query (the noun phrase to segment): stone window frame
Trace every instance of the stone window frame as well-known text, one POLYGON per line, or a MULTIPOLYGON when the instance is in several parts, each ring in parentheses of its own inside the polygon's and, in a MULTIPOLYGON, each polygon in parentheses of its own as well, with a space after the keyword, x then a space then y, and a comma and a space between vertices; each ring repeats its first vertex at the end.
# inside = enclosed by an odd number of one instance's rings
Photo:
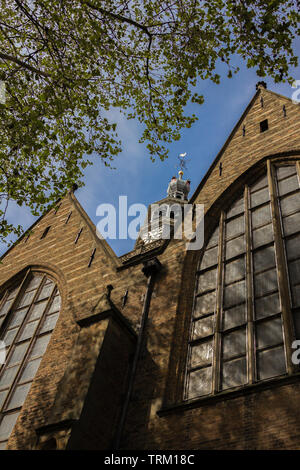
MULTIPOLYGON (((14 352, 17 343, 21 345, 29 341, 25 354, 21 360, 17 365, 17 371, 11 384, 7 387, 2 386, 1 391, 8 391, 4 400, 0 407, 0 427, 3 420, 11 415, 13 418, 14 423, 11 427, 11 434, 15 423, 20 413, 27 394, 30 392, 31 387, 39 368, 42 359, 45 353, 61 309, 61 295, 58 286, 57 280, 43 270, 29 268, 24 272, 17 274, 9 283, 2 288, 0 304, 0 311, 11 295, 12 302, 5 314, 0 316, 0 339, 3 340, 13 318, 13 314, 20 308, 20 303, 24 297, 27 289, 35 276, 41 277, 36 287, 32 289, 34 294, 28 305, 24 306, 26 309, 26 313, 20 324, 16 326, 17 331, 15 336, 8 346, 6 353, 6 359, 4 365, 0 364, 0 378, 9 368, 9 362, 14 352), (32 323, 35 323, 35 319, 28 323, 34 305, 45 303, 42 314, 37 319, 37 323, 31 335, 22 338, 25 328, 32 323), (29 387, 22 404, 15 407, 9 407, 10 400, 13 399, 17 386, 29 385, 29 387), (37 340, 42 337, 47 337, 48 335, 49 339, 43 352, 36 356, 30 357, 37 340), (39 361, 38 367, 34 373, 32 378, 20 380, 26 367, 32 361, 39 361), (52 283, 50 294, 45 297, 39 298, 43 288, 52 283), (42 331, 46 320, 52 316, 57 316, 54 320, 54 324, 42 331), (58 307, 51 311, 55 297, 58 297, 58 307)), ((4 449, 10 436, 0 440, 0 449, 4 449)))
MULTIPOLYGON (((246 346, 247 368, 247 383, 222 391, 220 384, 221 342, 221 323, 223 282, 224 276, 223 271, 223 232, 225 224, 225 215, 228 208, 224 207, 220 212, 219 221, 219 229, 217 273, 216 292, 215 331, 211 336, 213 340, 213 356, 211 363, 213 370, 211 391, 188 399, 187 390, 189 369, 189 364, 191 345, 196 343, 192 340, 192 331, 193 315, 190 324, 187 359, 185 363, 183 402, 191 402, 231 393, 244 389, 262 382, 270 382, 274 377, 263 379, 258 379, 255 372, 255 365, 254 326, 255 322, 252 296, 246 295, 246 315, 247 335, 246 346)), ((278 282, 278 289, 281 305, 284 350, 286 362, 286 372, 279 377, 290 376, 299 371, 299 367, 291 362, 292 352, 292 342, 300 335, 295 333, 295 328, 292 315, 300 315, 300 308, 292 308, 285 244, 285 236, 281 227, 282 219, 280 212, 279 195, 277 191, 277 182, 275 178, 275 171, 278 166, 284 166, 295 165, 300 186, 300 160, 284 158, 274 159, 268 158, 260 168, 259 175, 263 175, 262 170, 266 171, 270 196, 271 218, 274 234, 274 245, 276 253, 276 259, 278 282)), ((251 266, 252 251, 250 240, 251 234, 250 230, 249 183, 244 181, 244 203, 246 248, 245 252, 246 272, 245 280, 248 292, 252 292, 253 274, 251 266)), ((199 267, 207 246, 210 240, 210 236, 203 250, 199 265, 199 267)), ((195 297, 192 312, 195 307, 195 297)), ((251 180, 251 184, 256 181, 251 180)), ((230 206, 227 202, 226 206, 230 206)), ((297 233, 300 233, 300 228, 297 233)))

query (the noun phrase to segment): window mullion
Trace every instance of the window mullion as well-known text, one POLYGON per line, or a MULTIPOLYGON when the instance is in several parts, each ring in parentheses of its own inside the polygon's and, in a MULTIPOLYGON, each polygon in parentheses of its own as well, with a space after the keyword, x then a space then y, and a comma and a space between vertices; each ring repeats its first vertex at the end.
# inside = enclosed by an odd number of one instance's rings
POLYGON ((251 241, 251 229, 249 209, 249 188, 250 187, 246 186, 244 195, 245 209, 245 224, 246 246, 246 272, 247 306, 247 359, 248 381, 250 384, 255 382, 256 375, 255 372, 255 350, 254 329, 253 306, 253 279, 252 264, 251 241))
POLYGON ((221 314, 222 310, 223 288, 223 270, 224 248, 224 229, 225 213, 222 211, 220 218, 219 233, 219 250, 218 257, 217 280, 216 305, 215 320, 214 352, 213 359, 213 384, 212 388, 214 394, 220 389, 220 368, 221 346, 221 314))
POLYGON ((290 305, 290 300, 287 271, 286 267, 284 249, 281 226, 280 223, 280 213, 276 196, 276 191, 275 187, 273 169, 269 159, 267 162, 267 171, 270 194, 271 211, 274 234, 274 241, 277 258, 277 266, 278 280, 279 294, 282 308, 283 326, 285 348, 287 363, 287 369, 288 373, 294 373, 294 368, 291 360, 292 352, 291 348, 293 336, 293 329, 290 305))

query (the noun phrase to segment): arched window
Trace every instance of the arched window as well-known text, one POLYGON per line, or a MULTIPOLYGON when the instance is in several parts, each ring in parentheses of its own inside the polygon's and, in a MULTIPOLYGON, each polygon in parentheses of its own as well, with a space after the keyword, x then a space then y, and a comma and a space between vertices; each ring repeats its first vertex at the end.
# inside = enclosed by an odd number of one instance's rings
POLYGON ((299 163, 272 164, 268 160, 266 171, 254 184, 246 185, 231 207, 221 213, 218 225, 208 241, 198 268, 188 354, 185 394, 185 399, 191 399, 251 384, 293 372, 295 368, 291 360, 293 339, 300 338, 300 208, 299 163))
POLYGON ((6 353, 5 363, 0 366, 0 449, 4 449, 15 424, 45 351, 58 318, 61 300, 57 287, 54 281, 42 273, 28 271, 24 277, 4 292, 0 305, 0 340, 5 343, 6 353))

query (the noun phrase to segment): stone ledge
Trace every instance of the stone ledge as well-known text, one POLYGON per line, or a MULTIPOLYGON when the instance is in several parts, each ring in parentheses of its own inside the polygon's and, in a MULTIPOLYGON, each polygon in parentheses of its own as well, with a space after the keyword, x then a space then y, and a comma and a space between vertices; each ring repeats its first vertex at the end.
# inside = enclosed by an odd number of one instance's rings
POLYGON ((164 406, 156 412, 159 417, 163 417, 174 413, 183 412, 188 410, 205 406, 209 406, 219 402, 232 399, 250 394, 259 391, 271 389, 277 387, 299 382, 300 380, 300 371, 291 375, 287 375, 248 385, 236 389, 220 392, 214 395, 205 396, 200 398, 186 401, 168 406, 164 406))

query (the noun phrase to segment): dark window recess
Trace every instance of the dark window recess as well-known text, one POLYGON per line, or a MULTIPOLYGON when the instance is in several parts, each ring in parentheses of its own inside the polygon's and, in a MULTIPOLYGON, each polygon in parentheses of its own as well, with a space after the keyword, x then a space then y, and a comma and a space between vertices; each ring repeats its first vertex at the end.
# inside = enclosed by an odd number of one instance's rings
POLYGON ((222 168, 222 163, 220 163, 219 166, 219 176, 223 175, 222 174, 223 166, 222 168))
POLYGON ((44 231, 41 237, 41 239, 45 238, 47 235, 51 227, 52 226, 48 226, 44 231))
POLYGON ((267 119, 265 120, 260 122, 260 132, 266 132, 264 131, 268 130, 268 121, 267 119))
POLYGON ((77 234, 75 239, 74 244, 77 244, 78 241, 82 232, 83 228, 81 228, 77 234))
POLYGON ((261 105, 262 109, 264 106, 264 101, 262 96, 260 100, 261 105))
POLYGON ((282 109, 283 111, 283 115, 285 118, 287 114, 286 111, 286 107, 284 104, 282 109))
POLYGON ((92 253, 90 257, 89 264, 88 262, 88 267, 90 267, 93 261, 95 255, 96 249, 97 248, 94 248, 92 253))
POLYGON ((244 124, 243 126, 243 130, 242 128, 243 136, 247 135, 246 134, 246 128, 244 124))
POLYGON ((61 204, 60 204, 56 206, 54 210, 54 214, 56 214, 61 206, 61 204))
POLYGON ((66 220, 65 223, 66 225, 68 223, 70 218, 72 214, 72 210, 68 215, 66 220))

